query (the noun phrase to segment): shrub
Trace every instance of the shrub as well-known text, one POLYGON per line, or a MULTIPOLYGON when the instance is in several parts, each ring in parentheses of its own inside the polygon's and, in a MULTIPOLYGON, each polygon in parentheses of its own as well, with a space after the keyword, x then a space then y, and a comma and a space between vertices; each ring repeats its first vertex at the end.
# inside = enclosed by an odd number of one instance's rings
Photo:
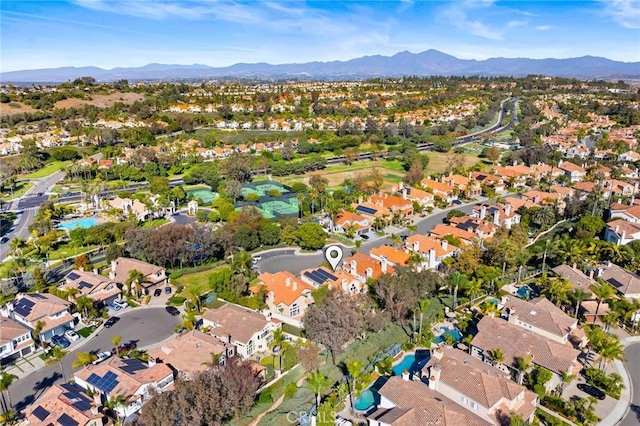
POLYGON ((169 276, 170 279, 178 279, 183 276, 182 272, 178 271, 171 273, 169 276))
POLYGON ((271 404, 273 403, 273 399, 271 395, 270 389, 266 389, 266 390, 260 393, 259 394, 257 400, 257 404, 271 404))
POLYGON ((168 302, 170 305, 179 306, 183 304, 185 302, 186 298, 179 296, 173 296, 168 299, 168 302))
POLYGON ((290 398, 294 397, 298 390, 298 388, 295 383, 291 382, 286 385, 284 394, 286 398, 290 398))

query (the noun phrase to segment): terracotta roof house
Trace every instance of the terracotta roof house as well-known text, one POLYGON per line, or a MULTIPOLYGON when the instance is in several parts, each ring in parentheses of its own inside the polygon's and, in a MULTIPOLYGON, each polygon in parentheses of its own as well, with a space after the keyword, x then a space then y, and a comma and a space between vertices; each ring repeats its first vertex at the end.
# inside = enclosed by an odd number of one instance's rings
POLYGON ((503 226, 509 229, 514 225, 520 223, 520 215, 516 213, 511 204, 506 203, 497 205, 487 204, 482 204, 473 208, 472 216, 481 219, 485 219, 492 220, 495 225, 499 226, 503 226))
POLYGON ((124 359, 115 356, 99 364, 86 366, 74 374, 75 383, 85 389, 91 389, 93 393, 100 394, 101 402, 105 402, 114 397, 121 395, 125 398, 125 405, 114 408, 121 416, 126 417, 138 412, 150 396, 151 389, 161 393, 169 389, 174 383, 173 371, 166 364, 158 363, 151 357, 148 363, 135 358, 124 359))
POLYGON ((85 392, 81 387, 65 383, 63 384, 55 384, 49 388, 33 403, 26 408, 23 413, 25 419, 22 425, 47 426, 51 425, 78 426, 100 426, 107 424, 107 420, 99 410, 102 405, 98 399, 98 403, 85 392))
POLYGON ((586 170, 582 167, 568 161, 564 161, 559 163, 558 168, 562 170, 567 178, 568 178, 569 182, 579 182, 583 180, 586 176, 586 170))
POLYGON ((501 177, 492 174, 481 172, 472 172, 472 178, 482 186, 482 185, 494 188, 496 191, 501 192, 505 190, 505 186, 504 181, 501 177))
POLYGON ((384 264, 387 263, 393 266, 408 266, 410 258, 410 255, 403 251, 394 247, 386 245, 381 246, 372 248, 370 251, 370 256, 380 262, 384 270, 384 264))
POLYGON ((468 197, 472 197, 480 195, 482 191, 481 185, 474 179, 456 174, 451 174, 448 176, 443 176, 441 179, 442 183, 447 184, 457 189, 468 197))
POLYGON ((438 196, 449 203, 458 198, 454 191, 455 188, 453 186, 440 182, 430 179, 426 178, 421 181, 421 184, 424 188, 433 193, 434 196, 438 196))
POLYGON ((565 264, 552 268, 552 271, 556 274, 566 279, 574 288, 582 290, 590 296, 592 295, 591 286, 596 284, 596 282, 592 277, 588 276, 581 271, 575 268, 565 264))
POLYGON ((19 322, 7 317, 0 316, 0 366, 6 365, 16 360, 33 352, 35 348, 31 333, 31 329, 19 322))
POLYGON ((516 297, 503 296, 501 303, 503 307, 501 316, 511 324, 515 325, 558 343, 565 344, 570 341, 571 336, 583 335, 582 330, 578 328, 578 320, 569 316, 546 298, 534 298, 530 302, 516 297))
POLYGON ((367 415, 368 425, 385 426, 411 426, 418 425, 441 426, 488 426, 493 424, 483 419, 476 414, 445 397, 438 392, 432 390, 423 382, 410 380, 406 377, 391 376, 378 391, 381 400, 375 411, 367 415))
POLYGON ((141 284, 148 294, 152 289, 162 287, 168 283, 168 279, 165 268, 135 259, 120 257, 111 262, 111 267, 108 278, 124 285, 129 278, 129 271, 136 270, 144 275, 145 279, 141 284))
POLYGON ((383 264, 377 260, 361 252, 358 252, 352 256, 345 258, 342 265, 342 268, 359 279, 362 283, 366 283, 368 279, 377 279, 384 273, 389 273, 393 272, 393 268, 387 263, 384 264, 387 270, 383 270, 383 264))
POLYGON ((482 240, 491 238, 500 227, 491 221, 471 216, 464 216, 462 217, 452 217, 449 221, 450 224, 459 228, 473 233, 482 240))
POLYGON ((415 188, 409 186, 405 186, 403 182, 399 182, 394 192, 398 193, 403 199, 418 203, 421 207, 434 207, 434 194, 428 192, 421 189, 415 188))
POLYGON ((389 209, 381 205, 370 202, 363 202, 361 203, 355 204, 352 206, 355 210, 357 214, 370 217, 374 219, 377 218, 391 218, 392 213, 389 209))
POLYGON ((207 369, 215 356, 219 356, 219 365, 225 365, 229 359, 235 356, 235 345, 219 338, 195 329, 177 336, 173 339, 166 341, 162 344, 161 348, 150 356, 170 366, 176 375, 181 375, 184 377, 189 378, 207 369))
POLYGON ((206 310, 202 316, 200 329, 211 327, 207 333, 220 339, 225 342, 235 345, 237 354, 245 358, 252 356, 255 352, 263 352, 267 350, 269 344, 273 339, 273 331, 280 327, 280 323, 274 321, 262 314, 243 307, 228 303, 219 308, 206 310))
POLYGON ((251 287, 251 291, 255 293, 259 292, 262 287, 266 290, 266 302, 269 310, 274 317, 279 318, 283 317, 287 318, 291 318, 299 321, 313 301, 311 294, 316 288, 301 280, 287 270, 275 273, 264 273, 259 276, 260 283, 255 286, 251 287))
POLYGON ((556 378, 548 383, 549 388, 553 388, 557 384, 561 382, 562 373, 576 374, 582 369, 582 365, 578 362, 579 351, 568 345, 561 344, 540 336, 502 319, 485 316, 477 324, 478 332, 471 342, 471 354, 487 362, 491 362, 489 351, 498 348, 504 353, 504 361, 500 367, 514 370, 517 363, 516 358, 530 356, 533 364, 541 366, 551 371, 556 378))
POLYGON ((537 395, 511 380, 509 373, 492 366, 460 350, 452 348, 436 348, 426 365, 422 368, 423 380, 427 381, 429 388, 439 393, 492 424, 498 425, 503 424, 513 414, 519 415, 527 422, 532 421, 537 405, 537 395))
POLYGON ((640 276, 625 269, 611 262, 605 262, 597 267, 595 271, 596 277, 602 279, 610 284, 623 296, 630 299, 640 299, 640 276))
POLYGON ((65 331, 74 327, 74 319, 70 312, 71 303, 54 295, 46 293, 18 293, 15 300, 6 304, 6 311, 2 314, 23 324, 33 330, 36 328, 36 324, 41 321, 44 325, 39 336, 40 340, 48 342, 55 335, 62 335, 65 331))
POLYGON ((64 290, 68 290, 72 288, 78 291, 76 298, 85 296, 92 300, 97 308, 101 308, 110 304, 115 300, 119 298, 121 294, 121 290, 115 281, 98 274, 79 270, 73 270, 64 277, 65 282, 58 288, 64 290))
POLYGON ((329 285, 329 289, 339 289, 342 293, 353 296, 362 292, 363 288, 363 284, 358 278, 342 269, 339 269, 335 271, 329 269, 324 266, 319 266, 321 267, 308 269, 302 271, 300 276, 301 280, 317 288, 325 284, 329 285))
POLYGON ((131 214, 135 215, 139 221, 143 221, 147 219, 151 212, 145 204, 136 199, 134 200, 128 198, 124 198, 116 197, 115 199, 107 201, 110 207, 116 209, 121 210, 124 216, 131 214))
POLYGON ((430 236, 442 240, 448 235, 458 238, 465 244, 471 244, 476 238, 475 233, 467 231, 452 225, 439 224, 430 230, 430 236))
POLYGON ((621 219, 617 219, 606 224, 605 235, 605 240, 618 245, 625 245, 633 241, 640 239, 640 223, 634 223, 621 219))
POLYGON ((610 206, 610 218, 615 219, 623 219, 629 222, 634 223, 640 223, 640 206, 632 204, 630 205, 615 203, 610 206))
POLYGON ((413 214, 413 204, 411 201, 392 195, 385 193, 381 195, 375 195, 371 197, 371 202, 376 205, 385 207, 387 209, 393 214, 398 214, 403 217, 413 214))
POLYGON ((332 232, 343 233, 348 232, 351 228, 356 236, 368 232, 371 226, 371 222, 370 219, 358 214, 352 213, 347 211, 343 211, 338 214, 334 223, 332 232))
POLYGON ((421 269, 430 269, 435 270, 439 269, 442 264, 443 259, 454 255, 459 252, 459 248, 449 243, 445 240, 440 240, 434 237, 419 234, 415 234, 408 237, 405 241, 405 249, 409 252, 419 253, 424 260, 421 264, 421 269))

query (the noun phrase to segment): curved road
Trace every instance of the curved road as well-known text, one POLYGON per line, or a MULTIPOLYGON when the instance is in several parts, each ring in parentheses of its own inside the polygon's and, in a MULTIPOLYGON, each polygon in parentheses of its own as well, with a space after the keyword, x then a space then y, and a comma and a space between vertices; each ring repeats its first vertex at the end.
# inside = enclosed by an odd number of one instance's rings
MULTIPOLYGON (((298 276, 302 270, 316 267, 325 262, 324 253, 296 255, 295 254, 275 255, 270 256, 268 252, 259 254, 263 259, 258 264, 258 269, 260 273, 268 272, 273 273, 286 270, 298 276)), ((438 224, 442 223, 447 214, 451 210, 456 209, 468 214, 476 204, 486 201, 486 198, 480 197, 478 201, 465 205, 452 207, 424 218, 420 218, 415 222, 417 226, 417 233, 427 235, 432 228, 438 224)), ((372 240, 362 244, 358 252, 368 254, 372 248, 385 244, 391 244, 390 238, 386 237, 378 237, 374 234, 369 234, 372 235, 372 240)), ((343 247, 343 251, 345 258, 351 254, 349 248, 343 247)), ((399 235, 406 234, 406 231, 402 231, 399 235)))
MULTIPOLYGON (((122 343, 134 340, 140 348, 152 345, 162 341, 174 335, 174 330, 181 320, 180 316, 173 317, 165 311, 164 306, 149 308, 127 308, 124 313, 117 315, 122 319, 110 329, 104 328, 96 334, 91 336, 89 341, 83 342, 83 338, 78 342, 74 342, 68 355, 63 360, 64 369, 67 379, 71 378, 74 370, 71 365, 75 360, 78 352, 98 352, 111 350, 113 346, 110 339, 113 336, 122 336, 122 343), (78 344, 82 345, 74 349, 78 344)), ((58 362, 38 370, 14 383, 11 387, 11 398, 17 410, 21 410, 32 403, 48 388, 54 384, 64 382, 58 362)))
POLYGON ((624 418, 620 421, 619 426, 636 426, 640 424, 640 342, 626 346, 625 351, 625 367, 631 379, 631 389, 630 389, 632 398, 630 407, 624 418))

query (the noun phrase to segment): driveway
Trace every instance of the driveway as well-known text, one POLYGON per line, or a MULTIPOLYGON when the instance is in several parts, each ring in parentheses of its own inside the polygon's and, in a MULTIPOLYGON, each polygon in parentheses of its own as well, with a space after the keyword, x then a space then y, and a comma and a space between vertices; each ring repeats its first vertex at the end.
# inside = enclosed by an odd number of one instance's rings
MULTIPOLYGON (((103 328, 98 333, 93 335, 82 345, 79 341, 77 347, 64 358, 63 363, 67 379, 71 378, 73 370, 70 365, 76 360, 78 352, 97 352, 111 350, 113 346, 110 337, 115 336, 122 336, 122 343, 135 340, 139 348, 147 347, 162 341, 174 335, 174 329, 181 321, 181 316, 173 317, 162 307, 157 308, 126 308, 124 312, 117 314, 122 319, 110 329, 103 328)), ((11 396, 17 410, 21 410, 31 404, 48 388, 54 384, 63 382, 59 364, 56 363, 45 367, 15 382, 11 387, 11 396)))

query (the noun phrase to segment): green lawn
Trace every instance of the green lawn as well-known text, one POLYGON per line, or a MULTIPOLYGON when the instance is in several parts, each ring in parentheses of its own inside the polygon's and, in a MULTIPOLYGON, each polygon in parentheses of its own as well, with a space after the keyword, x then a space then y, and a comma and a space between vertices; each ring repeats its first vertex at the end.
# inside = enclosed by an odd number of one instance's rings
POLYGON ((145 222, 143 226, 145 228, 155 228, 165 224, 169 221, 165 218, 160 218, 158 219, 153 219, 155 220, 145 222))
MULTIPOLYGON (((449 163, 456 154, 452 153, 430 152, 426 153, 429 158, 429 162, 426 169, 426 174, 437 173, 442 173, 446 171, 449 167, 449 163)), ((465 157, 464 167, 469 167, 474 165, 480 161, 480 160, 477 154, 463 153, 465 154, 460 154, 465 157)))
POLYGON ((195 290, 199 294, 203 294, 210 290, 209 285, 209 275, 213 272, 215 272, 225 268, 230 268, 227 266, 221 266, 208 270, 184 275, 174 281, 178 284, 184 286, 183 290, 180 294, 180 296, 187 297, 189 289, 195 290))
POLYGON ((54 250, 49 253, 49 260, 55 260, 62 259, 81 254, 95 249, 99 247, 99 245, 92 245, 84 247, 80 247, 74 248, 71 244, 67 243, 62 243, 54 250))
POLYGON ((46 165, 42 168, 34 172, 24 175, 19 176, 20 179, 37 179, 45 177, 60 170, 61 169, 68 166, 72 161, 55 161, 46 165))
POLYGON ((24 181, 18 181, 13 191, 13 194, 9 191, 2 194, 6 199, 17 198, 22 197, 26 191, 28 191, 32 186, 33 188, 33 183, 24 181))

